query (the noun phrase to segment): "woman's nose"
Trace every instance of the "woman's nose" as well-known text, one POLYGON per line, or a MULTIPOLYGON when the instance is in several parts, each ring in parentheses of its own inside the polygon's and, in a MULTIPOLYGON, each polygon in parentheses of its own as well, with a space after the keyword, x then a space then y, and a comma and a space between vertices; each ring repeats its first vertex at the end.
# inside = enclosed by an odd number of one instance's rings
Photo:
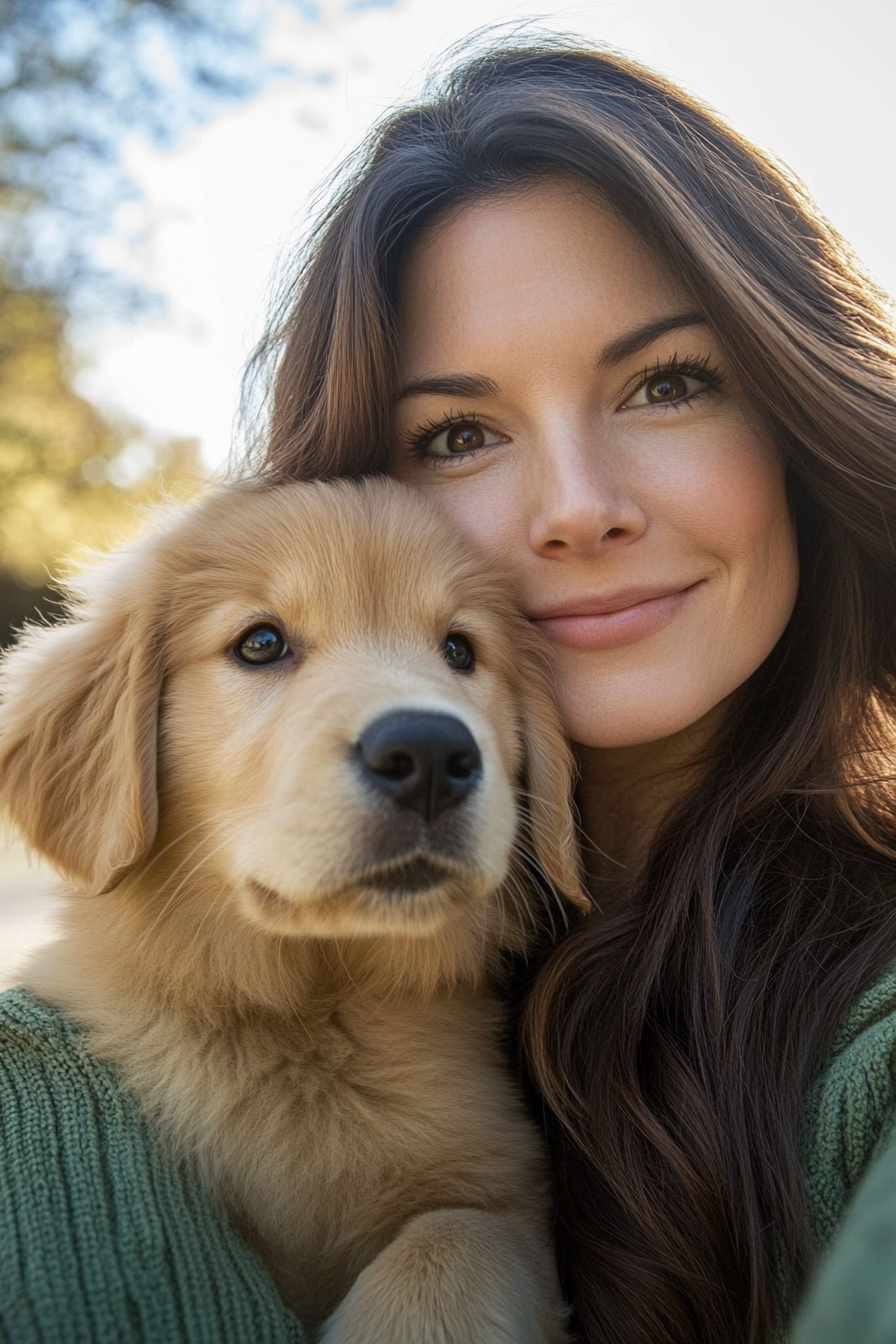
POLYGON ((592 553, 606 548, 630 544, 643 534, 648 523, 645 512, 625 478, 624 473, 602 457, 597 446, 586 442, 564 446, 556 444, 544 455, 531 515, 530 546, 536 553, 559 558, 592 553))

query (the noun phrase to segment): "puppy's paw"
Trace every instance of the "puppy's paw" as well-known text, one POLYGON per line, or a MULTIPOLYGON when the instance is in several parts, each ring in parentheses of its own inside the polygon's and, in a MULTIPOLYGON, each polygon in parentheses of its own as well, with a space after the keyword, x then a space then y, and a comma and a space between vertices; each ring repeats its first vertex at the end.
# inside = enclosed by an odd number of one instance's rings
POLYGON ((570 1339, 565 1328, 567 1313, 561 1301, 549 1248, 514 1220, 473 1210, 443 1210, 418 1216, 406 1225, 402 1232, 361 1274, 346 1297, 322 1328, 318 1344, 565 1344, 570 1339))

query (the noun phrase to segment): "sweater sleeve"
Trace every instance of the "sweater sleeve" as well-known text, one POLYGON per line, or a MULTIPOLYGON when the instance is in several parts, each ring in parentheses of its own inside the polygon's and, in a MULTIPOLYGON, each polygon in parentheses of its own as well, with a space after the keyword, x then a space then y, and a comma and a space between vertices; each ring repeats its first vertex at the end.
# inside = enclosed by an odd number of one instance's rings
POLYGON ((209 1199, 196 1177, 157 1141, 132 1099, 122 1091, 113 1068, 88 1054, 80 1032, 60 1014, 19 989, 0 995, 0 1340, 5 1344, 221 1344, 303 1344, 302 1326, 283 1304, 261 1260, 209 1199))
POLYGON ((825 1248, 837 1234, 848 1204, 868 1167, 887 1145, 896 1124, 896 969, 892 970, 862 995, 852 1007, 835 1040, 825 1069, 806 1096, 801 1151, 814 1234, 818 1247, 825 1248))
POLYGON ((896 1344, 896 1142, 893 1138, 868 1169, 849 1207, 845 1219, 823 1260, 790 1337, 791 1344, 896 1344))
POLYGON ((818 1270, 790 1334, 790 1344, 896 1344, 896 1012, 896 973, 891 972, 858 1000, 840 1032, 827 1067, 807 1096, 803 1157, 816 1240, 823 1251, 818 1270))

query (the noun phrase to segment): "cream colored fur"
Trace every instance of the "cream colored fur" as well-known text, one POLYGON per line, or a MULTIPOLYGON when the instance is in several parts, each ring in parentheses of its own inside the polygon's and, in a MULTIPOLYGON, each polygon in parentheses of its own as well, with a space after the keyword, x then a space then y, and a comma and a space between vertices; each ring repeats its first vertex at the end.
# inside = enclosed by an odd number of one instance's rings
POLYGON ((506 588, 449 528, 400 485, 383 482, 218 488, 188 509, 174 510, 153 534, 99 563, 83 580, 66 625, 30 631, 4 663, 0 737, 0 801, 33 847, 53 861, 70 881, 62 938, 29 967, 27 984, 87 1027, 92 1051, 114 1061, 166 1138, 197 1162, 205 1180, 264 1254, 285 1299, 327 1344, 557 1344, 567 1338, 549 1242, 545 1159, 498 1048, 501 1013, 488 984, 499 948, 522 948, 540 917, 523 877, 521 855, 532 853, 557 893, 581 903, 569 798, 570 760, 553 710, 537 637, 515 612, 506 588), (364 783, 351 758, 359 734, 377 715, 396 708, 429 709, 461 717, 482 749, 484 779, 456 812, 446 844, 412 833, 364 783), (264 619, 279 623, 295 655, 271 666, 248 667, 233 656, 234 641, 264 619), (445 877, 427 890, 397 897, 389 888, 410 847, 415 854, 435 845, 445 877), (475 673, 453 672, 441 654, 443 640, 451 630, 465 631, 477 650, 475 673))

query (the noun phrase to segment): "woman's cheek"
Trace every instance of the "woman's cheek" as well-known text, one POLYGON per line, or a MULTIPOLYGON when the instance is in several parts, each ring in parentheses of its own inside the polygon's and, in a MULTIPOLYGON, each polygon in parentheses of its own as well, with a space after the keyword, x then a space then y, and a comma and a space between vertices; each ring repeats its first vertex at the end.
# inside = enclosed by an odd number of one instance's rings
POLYGON ((777 452, 748 432, 717 438, 710 452, 695 453, 690 464, 679 457, 675 473, 654 473, 646 543, 651 577, 686 572, 705 576, 669 625, 657 634, 622 648, 590 653, 557 648, 553 650, 556 692, 564 725, 571 738, 585 747, 622 747, 657 741, 695 724, 732 695, 761 666, 785 631, 797 597, 799 573, 796 539, 786 497, 783 467, 777 452))
POLYGON ((529 558, 524 556, 524 508, 518 499, 512 472, 500 469, 460 472, 454 467, 437 467, 429 469, 426 477, 417 474, 413 482, 414 488, 419 491, 472 542, 504 568, 519 578, 520 561, 529 558))

